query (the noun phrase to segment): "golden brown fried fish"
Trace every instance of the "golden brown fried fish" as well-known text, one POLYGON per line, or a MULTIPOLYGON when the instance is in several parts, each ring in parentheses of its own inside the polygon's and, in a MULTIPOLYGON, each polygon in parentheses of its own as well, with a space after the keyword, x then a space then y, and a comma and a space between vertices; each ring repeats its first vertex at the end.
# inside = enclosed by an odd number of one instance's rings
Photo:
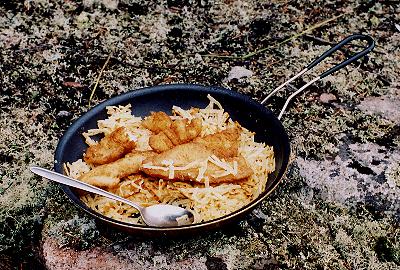
POLYGON ((197 137, 192 141, 204 145, 208 149, 212 151, 217 157, 224 158, 234 157, 238 155, 239 139, 241 131, 239 127, 235 127, 233 128, 229 128, 225 130, 209 135, 202 137, 197 137))
POLYGON ((111 133, 103 138, 96 144, 88 148, 84 157, 85 162, 94 165, 100 165, 112 162, 119 159, 134 149, 136 145, 134 140, 136 139, 129 134, 125 127, 119 127, 111 133))
POLYGON ((152 112, 150 116, 146 117, 142 122, 142 125, 153 132, 158 133, 164 130, 169 128, 171 126, 172 122, 171 118, 164 112, 160 111, 161 112, 152 112))
POLYGON ((153 112, 150 116, 145 118, 142 123, 143 126, 157 134, 150 136, 149 143, 150 147, 155 151, 159 153, 165 151, 174 147, 174 146, 189 142, 195 138, 199 135, 202 129, 202 121, 200 118, 196 118, 190 121, 186 119, 179 119, 172 121, 166 113, 162 112, 153 112))
POLYGON ((147 152, 141 152, 129 153, 124 157, 116 161, 106 164, 95 167, 90 171, 86 173, 79 177, 79 180, 98 187, 102 187, 111 188, 116 186, 120 182, 121 178, 123 178, 138 172, 144 160, 154 155, 155 154, 149 151, 147 152))
POLYGON ((248 165, 244 158, 240 155, 236 157, 230 157, 225 160, 221 160, 214 155, 213 151, 200 144, 193 142, 180 145, 155 156, 149 158, 144 161, 141 170, 148 175, 151 176, 169 180, 188 181, 195 181, 204 182, 206 177, 211 184, 225 182, 236 182, 249 177, 254 173, 248 165))
POLYGON ((174 147, 174 145, 164 132, 160 132, 160 133, 153 135, 150 136, 149 140, 149 144, 152 149, 159 153, 163 152, 170 149, 174 147))

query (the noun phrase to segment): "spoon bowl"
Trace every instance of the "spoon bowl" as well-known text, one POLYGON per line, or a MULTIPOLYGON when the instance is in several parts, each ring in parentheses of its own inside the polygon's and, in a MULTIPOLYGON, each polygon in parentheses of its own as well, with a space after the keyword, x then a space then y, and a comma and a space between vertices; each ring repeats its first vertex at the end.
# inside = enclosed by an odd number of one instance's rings
POLYGON ((77 180, 59 173, 42 168, 33 166, 29 169, 34 173, 53 181, 90 192, 125 203, 137 209, 140 213, 144 222, 149 226, 158 227, 173 227, 193 224, 194 220, 193 214, 188 210, 178 206, 162 204, 153 205, 148 207, 143 207, 131 201, 86 183, 77 180))
POLYGON ((194 218, 193 214, 189 211, 178 206, 161 204, 156 204, 158 205, 153 205, 142 209, 142 217, 146 224, 152 226, 159 227, 159 224, 164 224, 163 228, 164 227, 172 227, 191 224, 194 222, 194 218))

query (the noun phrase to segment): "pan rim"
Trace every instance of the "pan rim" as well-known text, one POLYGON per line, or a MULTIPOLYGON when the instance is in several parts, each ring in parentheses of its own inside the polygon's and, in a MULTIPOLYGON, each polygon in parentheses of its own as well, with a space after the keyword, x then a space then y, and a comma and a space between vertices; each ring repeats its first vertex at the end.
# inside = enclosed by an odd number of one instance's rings
POLYGON ((216 86, 207 86, 196 84, 166 84, 135 89, 109 99, 102 102, 85 112, 71 124, 60 139, 57 146, 54 157, 54 170, 60 173, 64 173, 62 163, 57 161, 61 160, 65 146, 68 141, 88 119, 102 111, 108 106, 123 103, 121 102, 131 101, 138 97, 143 96, 157 92, 184 90, 199 92, 223 94, 231 97, 236 98, 248 103, 253 106, 272 115, 272 119, 284 132, 286 144, 283 147, 285 151, 281 169, 280 169, 272 187, 269 191, 265 191, 250 203, 235 211, 219 218, 204 222, 183 226, 168 227, 164 228, 130 223, 116 220, 105 216, 87 207, 72 190, 71 188, 65 185, 61 185, 64 192, 73 203, 76 206, 97 219, 128 229, 132 229, 144 231, 156 231, 160 232, 177 231, 182 231, 207 227, 214 224, 233 219, 251 210, 261 203, 265 199, 275 190, 282 180, 287 171, 289 162, 290 150, 290 143, 285 129, 282 124, 272 112, 263 105, 246 95, 224 88, 216 86))

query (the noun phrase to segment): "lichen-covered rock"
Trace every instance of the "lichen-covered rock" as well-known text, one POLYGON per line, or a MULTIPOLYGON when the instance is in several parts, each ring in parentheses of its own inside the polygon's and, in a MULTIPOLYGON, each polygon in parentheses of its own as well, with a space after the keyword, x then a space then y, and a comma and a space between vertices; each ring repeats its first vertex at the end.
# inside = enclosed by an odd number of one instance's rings
POLYGON ((369 143, 367 144, 354 144, 343 146, 338 156, 333 160, 327 160, 319 161, 297 158, 297 164, 300 169, 300 173, 309 187, 318 192, 323 199, 331 202, 354 206, 361 203, 382 214, 392 215, 400 221, 400 186, 398 185, 399 179, 396 175, 399 166, 400 154, 399 150, 389 151, 378 145, 369 143))
MULTIPOLYGON (((400 123, 400 113, 398 108, 400 107, 400 97, 399 99, 400 94, 395 95, 391 95, 378 97, 369 97, 362 101, 358 106, 358 108, 368 114, 377 114, 381 115, 385 118, 396 123, 400 123)), ((397 91, 400 92, 400 90, 397 91)))

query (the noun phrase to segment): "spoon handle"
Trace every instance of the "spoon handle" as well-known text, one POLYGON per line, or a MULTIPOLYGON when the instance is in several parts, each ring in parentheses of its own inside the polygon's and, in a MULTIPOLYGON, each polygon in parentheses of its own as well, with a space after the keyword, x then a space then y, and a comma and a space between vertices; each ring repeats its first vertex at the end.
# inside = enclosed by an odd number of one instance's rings
POLYGON ((33 166, 29 169, 34 173, 41 176, 53 181, 73 187, 93 193, 112 199, 118 201, 125 203, 135 208, 140 211, 144 208, 133 202, 121 197, 86 183, 76 180, 72 178, 56 172, 45 169, 40 167, 33 166))

